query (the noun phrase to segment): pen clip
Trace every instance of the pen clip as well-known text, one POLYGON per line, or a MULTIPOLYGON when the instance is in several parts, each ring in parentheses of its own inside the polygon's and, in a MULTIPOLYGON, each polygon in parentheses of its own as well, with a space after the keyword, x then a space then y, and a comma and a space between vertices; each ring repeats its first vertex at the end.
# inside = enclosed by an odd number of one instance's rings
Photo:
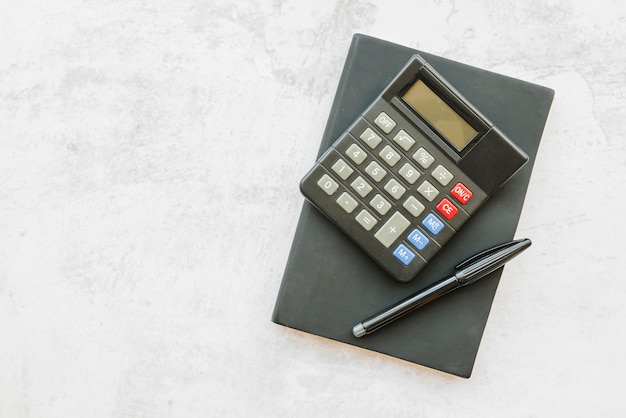
POLYGON ((490 256, 507 248, 515 245, 525 240, 522 239, 501 244, 483 251, 469 258, 455 266, 455 271, 464 269, 469 266, 481 260, 490 256))

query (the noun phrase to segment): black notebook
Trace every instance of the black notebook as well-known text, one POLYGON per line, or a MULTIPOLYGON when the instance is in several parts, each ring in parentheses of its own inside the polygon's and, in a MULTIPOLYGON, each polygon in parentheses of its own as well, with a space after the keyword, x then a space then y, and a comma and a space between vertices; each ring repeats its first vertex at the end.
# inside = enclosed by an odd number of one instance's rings
POLYGON ((529 163, 486 202, 482 207, 414 280, 408 283, 400 283, 391 278, 344 234, 308 203, 304 203, 272 317, 272 322, 381 353, 463 377, 470 376, 502 270, 498 270, 475 284, 465 287, 437 300, 372 334, 359 338, 353 336, 351 328, 365 318, 451 273, 455 265, 477 252, 512 239, 515 233, 534 162, 554 92, 547 88, 490 72, 371 37, 357 34, 353 39, 322 140, 318 156, 322 154, 335 140, 378 95, 415 53, 420 54, 488 118, 515 142, 529 157, 529 163))

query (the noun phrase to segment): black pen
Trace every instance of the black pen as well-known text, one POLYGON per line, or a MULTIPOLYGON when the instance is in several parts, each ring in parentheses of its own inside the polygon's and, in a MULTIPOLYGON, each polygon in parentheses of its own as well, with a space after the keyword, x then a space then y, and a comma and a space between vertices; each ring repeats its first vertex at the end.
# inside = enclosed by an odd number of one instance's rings
POLYGON ((353 333, 357 338, 373 332, 414 310, 458 288, 475 282, 501 267, 507 262, 532 245, 530 239, 521 239, 493 247, 469 258, 456 266, 454 274, 433 284, 368 318, 353 327, 353 333))

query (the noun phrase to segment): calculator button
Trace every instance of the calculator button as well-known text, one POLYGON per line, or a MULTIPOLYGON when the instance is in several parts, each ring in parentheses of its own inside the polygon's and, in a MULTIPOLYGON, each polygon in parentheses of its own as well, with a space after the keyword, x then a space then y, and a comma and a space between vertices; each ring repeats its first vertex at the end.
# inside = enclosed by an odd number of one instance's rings
POLYGON ((388 212, 391 207, 391 204, 383 197, 379 194, 376 194, 374 198, 370 201, 370 205, 382 216, 383 216, 388 212))
POLYGON ((360 139, 364 141, 371 149, 375 149, 379 144, 382 140, 380 136, 374 132, 371 128, 367 127, 360 136, 360 139))
POLYGON ((394 199, 398 200, 403 196, 406 191, 406 190, 399 182, 394 179, 392 179, 388 181, 384 187, 384 190, 388 192, 394 199))
POLYGON ((337 202, 341 208, 342 208, 348 213, 352 213, 352 212, 358 205, 357 201, 353 198, 347 193, 343 192, 337 200, 337 202))
POLYGON ((353 173, 353 169, 348 165, 342 159, 338 159, 332 167, 333 171, 340 177, 344 180, 345 180, 353 173))
POLYGON ((373 161, 365 168, 365 171, 371 178, 377 182, 379 182, 385 177, 386 173, 386 172, 377 162, 373 161))
POLYGON ((473 194, 466 186, 459 182, 451 189, 450 193, 454 198, 462 204, 466 204, 472 198, 473 194))
POLYGON ((317 183, 317 185, 329 195, 329 196, 334 194, 338 188, 339 186, 331 177, 326 174, 324 174, 317 183))
POLYGON ((372 188, 361 176, 358 176, 351 184, 351 186, 360 196, 364 198, 365 197, 371 192, 372 188))
POLYGON ((352 144, 346 151, 346 155, 353 161, 358 165, 360 165, 367 158, 367 154, 357 145, 356 144, 352 144))
POLYGON ((420 147, 417 152, 413 155, 413 159, 424 169, 426 169, 430 167, 430 166, 434 161, 434 157, 430 154, 422 147, 420 147))
POLYGON ((374 122, 383 132, 387 134, 391 132, 394 128, 396 126, 396 122, 384 112, 381 112, 374 121, 374 122))
POLYGON ((377 221, 370 213, 365 210, 361 210, 361 211, 356 217, 357 222, 366 230, 369 231, 376 225, 377 221))
POLYGON ((407 151, 414 145, 415 141, 412 137, 403 130, 400 130, 395 136, 393 139, 394 143, 395 142, 399 145, 406 151, 407 151))
POLYGON ((432 184, 427 181, 424 181, 417 189, 420 194, 429 201, 432 202, 436 197, 439 193, 439 192, 432 184))
POLYGON ((395 166, 400 159, 400 154, 388 145, 382 149, 382 150, 379 154, 379 155, 383 160, 387 164, 392 167, 395 166))
POLYGON ((430 241, 420 230, 416 229, 414 229, 408 236, 407 238, 411 244, 415 246, 418 250, 422 250, 427 246, 430 241))
POLYGON ((443 198, 436 207, 436 208, 446 219, 451 220, 458 212, 458 208, 451 203, 447 198, 443 198))
POLYGON ((446 168, 441 165, 438 165, 432 173, 432 177, 433 177, 443 186, 447 186, 451 180, 452 180, 453 176, 446 168))
POLYGON ((382 244, 388 249, 393 243, 408 227, 410 223, 403 215, 396 211, 383 226, 376 232, 375 237, 382 244))
POLYGON ((415 217, 417 217, 422 213, 425 208, 426 207, 413 196, 411 196, 404 202, 403 206, 409 213, 415 217))
POLYGON ((420 174, 418 170, 406 162, 398 172, 410 185, 414 184, 420 176, 420 174))
POLYGON ((432 214, 429 214, 422 222, 422 224, 428 231, 434 235, 436 235, 441 232, 441 231, 444 227, 443 221, 442 221, 432 214))
POLYGON ((403 244, 401 244, 394 250, 393 254, 396 258, 406 266, 410 264, 416 255, 407 247, 403 244))

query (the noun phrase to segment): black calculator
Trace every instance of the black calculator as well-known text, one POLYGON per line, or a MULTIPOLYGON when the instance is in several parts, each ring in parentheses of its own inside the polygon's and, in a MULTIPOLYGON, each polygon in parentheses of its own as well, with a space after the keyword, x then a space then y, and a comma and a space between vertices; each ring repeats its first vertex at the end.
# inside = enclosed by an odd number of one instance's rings
POLYGON ((415 55, 380 95, 354 122, 320 158, 302 180, 300 186, 303 195, 395 279, 404 282, 412 280, 471 217, 483 203, 528 161, 528 156, 466 99, 419 55, 415 55))

